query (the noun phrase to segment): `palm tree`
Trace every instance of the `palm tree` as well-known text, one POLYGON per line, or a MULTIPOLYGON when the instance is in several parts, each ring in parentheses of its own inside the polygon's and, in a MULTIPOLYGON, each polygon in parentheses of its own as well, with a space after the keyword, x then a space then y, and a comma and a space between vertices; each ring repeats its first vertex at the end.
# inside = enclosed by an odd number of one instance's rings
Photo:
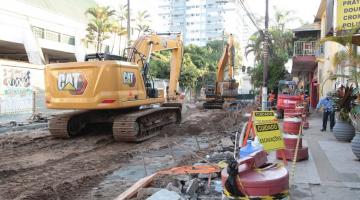
POLYGON ((258 61, 260 61, 262 58, 262 46, 264 39, 263 34, 259 32, 255 32, 249 39, 249 42, 245 48, 245 54, 246 58, 250 53, 253 53, 254 55, 255 62, 258 61))
MULTIPOLYGON (((116 21, 112 21, 111 24, 110 32, 112 33, 113 40, 111 50, 111 52, 112 54, 115 46, 117 36, 121 37, 121 36, 126 34, 126 29, 120 26, 118 22, 116 21)), ((119 51, 119 56, 120 54, 120 50, 119 51)), ((120 46, 118 47, 120 48, 120 46)))
POLYGON ((150 30, 148 25, 150 22, 149 17, 150 19, 150 14, 145 10, 141 11, 139 11, 136 16, 135 21, 137 25, 136 29, 138 32, 138 37, 139 37, 141 33, 146 32, 150 30))
POLYGON ((86 37, 88 41, 92 42, 96 42, 96 52, 100 52, 102 49, 102 45, 104 40, 108 39, 110 37, 105 33, 108 33, 112 27, 111 18, 115 13, 115 10, 111 10, 109 6, 101 6, 97 5, 94 7, 92 7, 88 9, 85 13, 86 15, 90 15, 91 18, 88 24, 87 31, 88 33, 86 37))
POLYGON ((298 18, 290 17, 292 11, 288 10, 281 10, 274 6, 275 14, 274 13, 275 21, 275 26, 279 29, 283 31, 285 29, 285 25, 297 19, 298 18))
MULTIPOLYGON (((120 5, 116 15, 117 15, 117 17, 120 23, 120 29, 124 29, 126 30, 127 26, 123 27, 123 23, 124 21, 126 25, 127 24, 128 16, 128 6, 127 4, 125 5, 120 5)), ((122 36, 127 35, 127 32, 122 32, 122 34, 118 34, 119 38, 119 56, 121 53, 121 46, 122 36)))
POLYGON ((150 31, 149 25, 143 24, 138 24, 136 28, 135 28, 138 32, 138 37, 140 37, 140 34, 143 33, 150 31))

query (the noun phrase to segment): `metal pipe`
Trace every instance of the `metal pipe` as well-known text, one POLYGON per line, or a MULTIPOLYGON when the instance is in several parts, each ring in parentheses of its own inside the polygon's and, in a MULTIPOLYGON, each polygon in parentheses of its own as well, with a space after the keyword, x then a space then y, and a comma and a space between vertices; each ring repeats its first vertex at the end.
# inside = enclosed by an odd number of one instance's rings
POLYGON ((240 136, 238 144, 237 143, 237 137, 238 133, 237 131, 235 139, 234 154, 234 159, 237 160, 237 158, 240 158, 239 153, 238 154, 237 149, 240 153, 241 145, 243 142, 244 137, 248 123, 249 122, 245 122, 245 124, 243 126, 240 136), (238 146, 239 144, 239 148, 238 146))
POLYGON ((262 110, 266 110, 267 108, 267 91, 268 73, 268 64, 269 60, 268 51, 269 46, 268 43, 268 34, 269 18, 269 14, 268 10, 269 0, 266 0, 265 20, 264 41, 264 61, 263 78, 262 97, 262 110))
POLYGON ((131 37, 130 24, 131 19, 130 18, 130 0, 127 0, 127 12, 128 10, 127 15, 127 37, 128 47, 130 47, 130 41, 131 37))

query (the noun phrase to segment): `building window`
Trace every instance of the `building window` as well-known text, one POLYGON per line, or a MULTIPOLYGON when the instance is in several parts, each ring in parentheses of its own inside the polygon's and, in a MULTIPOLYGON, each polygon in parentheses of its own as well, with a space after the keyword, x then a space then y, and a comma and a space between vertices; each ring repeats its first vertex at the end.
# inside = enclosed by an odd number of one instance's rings
POLYGON ((45 34, 44 40, 45 39, 58 42, 60 41, 60 37, 59 39, 60 34, 52 31, 47 30, 46 29, 45 34))
POLYGON ((73 36, 62 34, 60 36, 60 42, 63 43, 73 45, 75 45, 75 37, 73 36))
POLYGON ((53 41, 67 44, 71 45, 75 45, 75 38, 76 37, 64 34, 63 34, 45 29, 44 28, 36 27, 35 26, 31 28, 36 38, 39 38, 53 41))
POLYGON ((36 27, 32 27, 33 32, 35 36, 35 37, 40 38, 44 38, 44 29, 42 28, 36 27))

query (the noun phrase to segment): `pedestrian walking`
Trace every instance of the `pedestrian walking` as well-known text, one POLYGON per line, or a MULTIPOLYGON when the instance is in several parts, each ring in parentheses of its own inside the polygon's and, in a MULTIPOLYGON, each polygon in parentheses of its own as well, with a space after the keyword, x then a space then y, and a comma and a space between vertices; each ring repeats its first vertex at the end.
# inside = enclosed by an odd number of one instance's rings
POLYGON ((323 122, 322 129, 319 131, 326 131, 328 118, 330 118, 330 132, 332 132, 335 124, 335 114, 334 103, 331 96, 331 92, 327 93, 326 97, 322 98, 317 105, 316 109, 318 110, 321 108, 323 108, 323 122))

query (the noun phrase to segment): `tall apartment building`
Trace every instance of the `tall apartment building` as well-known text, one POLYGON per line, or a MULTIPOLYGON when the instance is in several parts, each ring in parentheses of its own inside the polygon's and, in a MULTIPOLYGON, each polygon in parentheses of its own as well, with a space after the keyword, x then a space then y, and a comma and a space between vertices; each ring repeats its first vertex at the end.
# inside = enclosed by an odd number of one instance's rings
POLYGON ((201 46, 206 45, 207 42, 213 40, 222 40, 224 33, 233 33, 237 39, 239 38, 242 26, 240 18, 242 11, 236 0, 161 0, 159 4, 159 15, 161 23, 161 27, 162 31, 182 32, 184 37, 185 44, 195 44, 201 46))
MULTIPOLYGON (((238 0, 161 0, 159 3, 159 14, 161 26, 161 31, 182 32, 183 34, 185 45, 192 44, 203 46, 209 41, 214 40, 222 40, 226 34, 232 33, 236 41, 240 43, 240 53, 243 57, 243 61, 242 65, 249 66, 253 66, 251 58, 246 61, 244 53, 246 45, 251 34, 255 31, 244 11, 240 5, 238 0)), ((244 93, 248 93, 251 88, 251 83, 246 71, 242 72, 241 70, 235 77, 240 83, 239 92, 244 93)))

